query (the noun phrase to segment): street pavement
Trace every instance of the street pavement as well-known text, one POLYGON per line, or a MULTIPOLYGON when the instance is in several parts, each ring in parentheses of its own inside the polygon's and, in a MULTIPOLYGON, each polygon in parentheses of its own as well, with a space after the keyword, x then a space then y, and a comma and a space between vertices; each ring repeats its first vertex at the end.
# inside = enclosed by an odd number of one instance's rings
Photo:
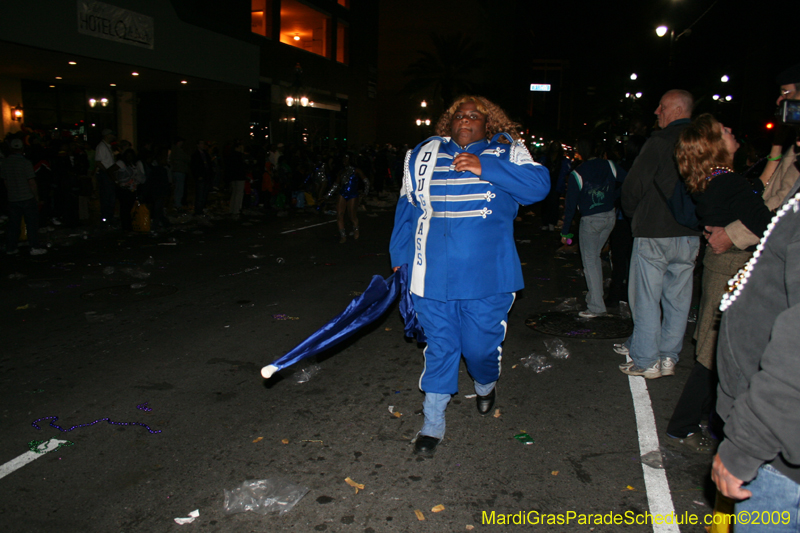
MULTIPOLYGON (((527 317, 552 310, 565 297, 584 297, 579 255, 559 256, 557 234, 539 231, 538 217, 524 215, 515 233, 527 283, 511 311, 495 414, 483 417, 476 410, 471 383, 462 364, 460 390, 447 409, 447 434, 432 459, 414 456, 412 440, 422 424, 419 379, 423 363, 421 346, 405 338, 396 306, 375 324, 338 347, 265 381, 259 369, 292 348, 338 313, 377 275, 391 274, 388 250, 395 202, 373 202, 360 215, 361 239, 339 244, 334 217, 303 212, 284 218, 217 219, 205 226, 187 222, 157 236, 57 230, 48 255, 3 257, 0 280, 2 321, 0 463, 0 532, 331 531, 335 532, 550 531, 653 531, 653 525, 578 524, 579 515, 640 516, 649 510, 636 419, 628 378, 616 368, 625 359, 612 351, 613 340, 563 338, 571 356, 558 360, 548 355, 543 341, 554 338, 525 327, 527 317), (306 487, 309 491, 285 514, 225 513, 223 492, 262 478, 306 487), (569 511, 577 516, 560 525, 513 525, 517 512, 531 520, 546 513, 565 516, 569 511), (539 373, 521 363, 531 354, 547 356, 552 367, 539 373), (51 438, 69 442, 57 450, 33 455, 28 450, 56 446, 51 438), (189 525, 174 522, 196 509, 200 515, 189 525), (530 445, 514 437, 530 434, 530 445)), ((714 495, 709 475, 711 457, 678 449, 666 443, 665 427, 693 363, 690 325, 675 376, 646 381, 675 513, 710 514, 714 495)), ((681 531, 705 531, 699 526, 681 526, 681 531)))

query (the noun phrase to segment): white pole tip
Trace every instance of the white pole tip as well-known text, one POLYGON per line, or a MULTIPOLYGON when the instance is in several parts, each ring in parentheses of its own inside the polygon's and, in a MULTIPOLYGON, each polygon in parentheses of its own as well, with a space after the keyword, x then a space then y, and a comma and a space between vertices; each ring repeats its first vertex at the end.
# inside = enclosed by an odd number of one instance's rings
POLYGON ((261 374, 263 378, 268 379, 276 372, 280 369, 275 366, 271 364, 270 365, 263 367, 261 371, 261 374))

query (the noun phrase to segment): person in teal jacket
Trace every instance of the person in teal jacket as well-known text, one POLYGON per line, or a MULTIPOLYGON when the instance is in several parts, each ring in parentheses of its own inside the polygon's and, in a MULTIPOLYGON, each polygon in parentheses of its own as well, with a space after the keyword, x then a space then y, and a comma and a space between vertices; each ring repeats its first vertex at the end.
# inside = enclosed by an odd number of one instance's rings
POLYGON ((395 269, 408 263, 410 280, 409 287, 417 316, 427 338, 420 388, 426 394, 423 406, 425 421, 415 443, 415 454, 432 455, 445 433, 444 411, 452 395, 458 392, 458 369, 462 354, 475 385, 478 409, 481 414, 489 413, 493 406, 509 312, 517 291, 523 288, 522 272, 513 234, 513 222, 520 204, 527 205, 542 200, 550 190, 549 170, 534 162, 517 132, 517 127, 498 106, 480 96, 466 96, 458 99, 439 120, 436 135, 406 154, 404 176, 390 247, 392 264, 395 269))
POLYGON ((593 318, 606 313, 602 267, 600 255, 603 247, 614 227, 616 217, 615 202, 620 196, 622 183, 627 174, 625 170, 609 160, 598 158, 598 143, 590 137, 583 137, 577 141, 577 150, 584 161, 568 175, 564 222, 562 230, 562 242, 566 244, 571 237, 570 229, 576 209, 580 209, 579 242, 584 274, 588 290, 586 298, 587 309, 578 314, 584 318, 593 318))

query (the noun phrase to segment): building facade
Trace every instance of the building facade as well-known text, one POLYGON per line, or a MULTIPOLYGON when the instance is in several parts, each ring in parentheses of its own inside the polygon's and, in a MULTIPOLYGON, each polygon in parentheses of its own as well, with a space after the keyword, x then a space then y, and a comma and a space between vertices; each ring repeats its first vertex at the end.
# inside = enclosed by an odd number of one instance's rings
POLYGON ((137 146, 148 141, 167 145, 178 135, 192 142, 201 139, 222 142, 249 138, 257 143, 300 142, 316 145, 373 142, 375 135, 375 92, 377 72, 377 23, 377 8, 369 1, 236 0, 228 2, 209 0, 30 0, 24 3, 5 4, 0 22, 0 54, 0 100, 2 104, 2 136, 25 129, 70 131, 91 141, 105 127, 137 146))

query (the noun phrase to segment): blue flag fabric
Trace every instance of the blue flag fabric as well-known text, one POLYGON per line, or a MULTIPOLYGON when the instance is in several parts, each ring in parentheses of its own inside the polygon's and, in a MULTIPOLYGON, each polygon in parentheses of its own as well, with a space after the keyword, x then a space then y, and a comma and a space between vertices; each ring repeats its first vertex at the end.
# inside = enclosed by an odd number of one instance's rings
POLYGON ((264 378, 269 378, 276 372, 301 360, 319 353, 343 341, 384 314, 400 295, 399 309, 405 323, 405 335, 416 338, 418 342, 425 342, 425 337, 417 318, 408 288, 408 265, 403 265, 394 273, 385 279, 380 276, 374 276, 366 290, 349 304, 346 309, 286 354, 262 369, 261 373, 264 378))

